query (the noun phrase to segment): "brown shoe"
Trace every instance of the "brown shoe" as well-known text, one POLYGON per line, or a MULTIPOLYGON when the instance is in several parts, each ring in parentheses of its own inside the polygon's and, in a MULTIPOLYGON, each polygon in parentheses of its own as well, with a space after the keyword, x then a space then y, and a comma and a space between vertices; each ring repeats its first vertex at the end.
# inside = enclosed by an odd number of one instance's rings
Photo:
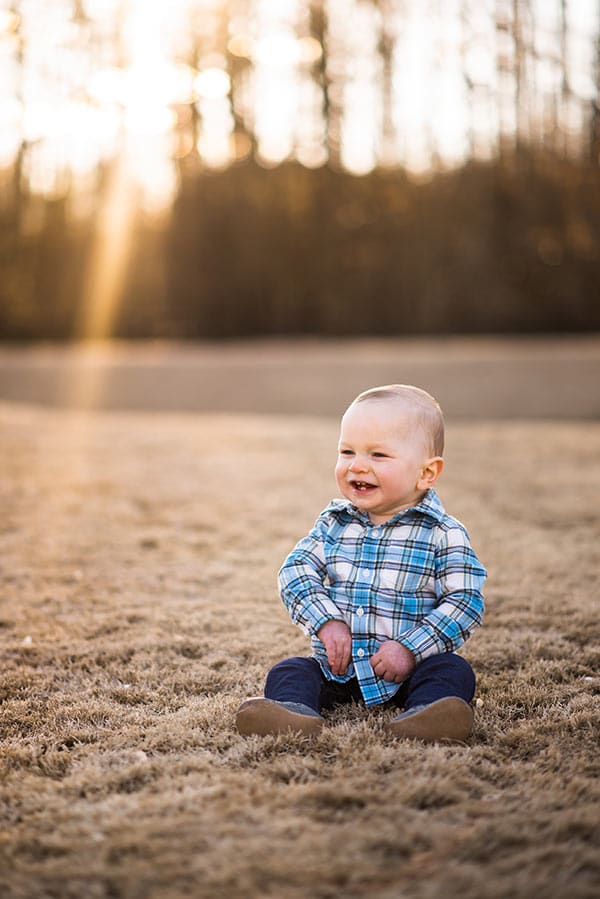
POLYGON ((447 697, 423 706, 418 706, 403 713, 391 721, 388 725, 388 729, 395 736, 432 742, 446 740, 456 742, 464 742, 472 732, 474 715, 471 706, 463 700, 457 697, 447 697))
POLYGON ((239 732, 244 735, 256 734, 260 735, 275 734, 292 731, 297 731, 307 735, 317 734, 321 729, 324 719, 316 712, 303 704, 288 702, 280 702, 260 697, 253 697, 244 701, 238 710, 236 718, 236 725, 239 732))

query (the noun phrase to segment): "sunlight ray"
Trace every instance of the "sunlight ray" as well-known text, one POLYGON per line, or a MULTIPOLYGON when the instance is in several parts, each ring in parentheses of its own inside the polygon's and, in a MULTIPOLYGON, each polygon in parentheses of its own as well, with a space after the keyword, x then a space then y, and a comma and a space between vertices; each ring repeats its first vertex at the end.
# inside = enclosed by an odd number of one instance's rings
POLYGON ((125 280, 130 250, 135 204, 135 188, 127 174, 126 160, 120 159, 115 164, 106 189, 106 196, 97 216, 95 245, 91 257, 87 282, 88 286, 77 336, 86 339, 104 339, 110 337, 121 298, 125 280))
MULTIPOLYGON (((85 290, 82 298, 81 313, 73 336, 84 342, 109 340, 113 333, 123 297, 131 248, 137 191, 128 172, 126 160, 121 157, 114 165, 107 184, 104 200, 97 214, 95 238, 87 273, 85 290)), ((65 386, 66 404, 86 408, 93 408, 102 396, 103 366, 95 365, 82 348, 83 355, 77 358, 76 375, 65 386)))

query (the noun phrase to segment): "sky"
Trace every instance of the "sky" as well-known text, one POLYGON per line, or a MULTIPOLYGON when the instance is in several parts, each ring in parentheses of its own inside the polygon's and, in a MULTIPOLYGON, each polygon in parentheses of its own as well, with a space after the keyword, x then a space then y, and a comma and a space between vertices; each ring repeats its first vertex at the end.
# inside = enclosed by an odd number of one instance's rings
POLYGON ((313 169, 332 162, 359 176, 379 166, 402 166, 417 177, 433 169, 459 167, 469 158, 493 159, 500 140, 514 140, 518 128, 527 138, 544 142, 550 130, 577 148, 596 89, 594 75, 599 6, 596 0, 569 0, 565 44, 561 44, 561 0, 533 0, 519 28, 530 49, 521 71, 527 88, 520 121, 515 100, 515 45, 511 36, 513 0, 386 0, 378 6, 364 0, 323 0, 327 16, 326 65, 331 115, 325 121, 320 73, 324 50, 311 32, 307 2, 297 0, 80 0, 86 20, 76 21, 71 0, 0 0, 0 171, 9 171, 19 157, 23 182, 31 193, 49 197, 71 192, 74 215, 89 213, 102 163, 117 158, 124 160, 120 178, 136 182, 147 211, 166 209, 177 190, 177 160, 192 154, 208 169, 220 169, 248 156, 254 136, 257 160, 267 168, 292 158, 313 169), (378 50, 383 36, 391 49, 386 66, 378 50), (497 15, 505 14, 507 29, 497 28, 497 15), (562 59, 570 92, 565 96, 562 59))

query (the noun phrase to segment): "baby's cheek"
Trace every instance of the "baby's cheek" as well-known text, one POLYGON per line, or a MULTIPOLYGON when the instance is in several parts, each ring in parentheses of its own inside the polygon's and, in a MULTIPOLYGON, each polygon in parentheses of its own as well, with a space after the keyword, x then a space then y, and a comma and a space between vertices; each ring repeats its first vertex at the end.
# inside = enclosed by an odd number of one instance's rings
POLYGON ((338 464, 335 469, 335 478, 338 485, 342 489, 345 485, 345 465, 338 464))

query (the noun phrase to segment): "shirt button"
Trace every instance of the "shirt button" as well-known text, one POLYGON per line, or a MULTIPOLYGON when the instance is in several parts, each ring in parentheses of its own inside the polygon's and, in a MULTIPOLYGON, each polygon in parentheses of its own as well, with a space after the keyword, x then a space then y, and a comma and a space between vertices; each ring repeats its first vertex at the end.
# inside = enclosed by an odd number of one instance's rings
POLYGON ((361 658, 363 657, 365 653, 364 649, 360 648, 359 650, 358 648, 357 655, 360 659, 361 658))
POLYGON ((371 573, 369 568, 363 568, 362 571, 362 575, 366 577, 368 577, 370 574, 371 573))
POLYGON ((364 611, 362 607, 359 607, 356 612, 356 614, 358 617, 362 617, 364 613, 364 611))

